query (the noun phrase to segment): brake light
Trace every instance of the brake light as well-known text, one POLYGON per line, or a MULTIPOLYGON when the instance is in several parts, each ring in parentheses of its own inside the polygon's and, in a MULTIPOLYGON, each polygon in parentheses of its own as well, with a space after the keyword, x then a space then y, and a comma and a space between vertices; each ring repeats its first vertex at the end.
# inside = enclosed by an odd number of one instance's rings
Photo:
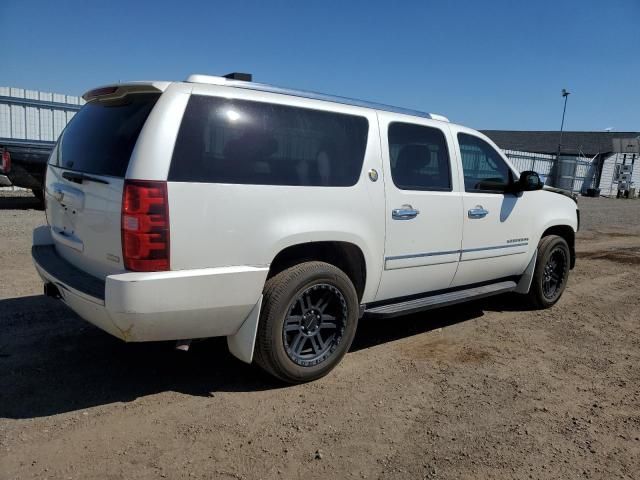
POLYGON ((95 98, 102 96, 111 95, 117 92, 118 88, 117 86, 110 86, 108 87, 103 87, 94 89, 87 92, 83 95, 83 99, 87 102, 95 98))
POLYGON ((1 165, 3 173, 9 173, 11 168, 11 157, 9 152, 5 150, 2 153, 2 160, 1 165))
POLYGON ((156 181, 126 180, 124 186, 121 222, 123 259, 125 268, 132 271, 164 271, 169 270, 169 239, 170 235, 168 199, 166 182, 156 181))

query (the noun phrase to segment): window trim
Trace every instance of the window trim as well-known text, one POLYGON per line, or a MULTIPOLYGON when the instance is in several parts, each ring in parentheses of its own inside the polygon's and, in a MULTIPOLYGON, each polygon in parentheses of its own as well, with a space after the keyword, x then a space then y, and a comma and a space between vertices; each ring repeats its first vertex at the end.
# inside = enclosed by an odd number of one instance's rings
POLYGON ((497 194, 502 195, 510 193, 510 189, 513 185, 515 181, 515 173, 511 167, 502 156, 499 151, 495 149, 492 145, 482 138, 476 135, 459 131, 456 135, 456 139, 458 143, 458 148, 460 152, 460 163, 462 175, 462 184, 465 193, 478 193, 497 194), (506 167, 509 174, 509 181, 504 190, 474 189, 467 189, 464 172, 464 165, 462 157, 462 151, 460 137, 462 135, 466 135, 482 142, 485 144, 495 152, 506 167))
POLYGON ((453 186, 452 165, 451 156, 446 134, 441 128, 434 126, 404 121, 393 121, 388 123, 387 128, 387 144, 390 176, 395 187, 400 190, 410 192, 412 191, 417 192, 431 191, 432 192, 453 192, 453 186), (425 128, 438 131, 442 135, 447 156, 448 162, 448 173, 449 187, 432 187, 412 188, 410 189, 401 187, 397 184, 393 174, 393 168, 391 164, 391 146, 389 133, 392 126, 398 124, 425 128))

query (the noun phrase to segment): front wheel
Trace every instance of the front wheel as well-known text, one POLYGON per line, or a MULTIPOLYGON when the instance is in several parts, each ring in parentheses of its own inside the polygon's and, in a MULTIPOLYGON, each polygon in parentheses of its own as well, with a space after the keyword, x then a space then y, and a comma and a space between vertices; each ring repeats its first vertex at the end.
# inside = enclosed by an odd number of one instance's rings
POLYGON ((550 235, 542 238, 539 243, 538 248, 538 255, 533 278, 529 293, 529 298, 534 307, 541 309, 552 307, 559 300, 565 289, 568 281, 570 266, 570 251, 567 243, 562 237, 555 235, 550 235))
POLYGON ((348 276, 335 266, 322 262, 305 262, 289 268, 270 278, 265 285, 262 308, 254 356, 257 364, 267 372, 288 383, 300 383, 315 380, 329 373, 339 362, 349 349, 355 334, 358 320, 359 303, 356 291, 348 276))

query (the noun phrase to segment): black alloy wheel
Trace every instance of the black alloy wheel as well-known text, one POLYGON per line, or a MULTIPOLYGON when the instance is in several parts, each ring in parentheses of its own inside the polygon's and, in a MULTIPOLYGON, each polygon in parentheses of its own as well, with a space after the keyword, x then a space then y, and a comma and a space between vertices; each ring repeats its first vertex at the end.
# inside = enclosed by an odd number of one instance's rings
POLYGON ((283 325, 283 342, 288 356, 295 363, 301 366, 313 366, 325 361, 339 345, 343 338, 347 316, 347 305, 343 294, 334 286, 327 284, 316 284, 300 293, 291 304, 283 325))
POLYGON ((566 271, 568 268, 568 261, 565 250, 560 247, 555 247, 550 253, 547 262, 544 267, 543 272, 542 288, 544 296, 550 300, 554 299, 558 291, 562 289, 566 276, 566 271))

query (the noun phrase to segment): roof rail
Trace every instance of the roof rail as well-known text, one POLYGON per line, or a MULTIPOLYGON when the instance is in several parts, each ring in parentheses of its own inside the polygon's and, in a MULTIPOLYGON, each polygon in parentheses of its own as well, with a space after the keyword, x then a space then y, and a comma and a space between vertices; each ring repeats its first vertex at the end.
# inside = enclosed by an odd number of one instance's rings
POLYGON ((271 85, 248 81, 236 80, 219 76, 214 76, 198 74, 192 74, 186 80, 186 82, 207 84, 225 86, 287 95, 336 103, 396 113, 449 122, 447 118, 441 115, 425 113, 421 111, 361 100, 307 91, 284 88, 271 85))

